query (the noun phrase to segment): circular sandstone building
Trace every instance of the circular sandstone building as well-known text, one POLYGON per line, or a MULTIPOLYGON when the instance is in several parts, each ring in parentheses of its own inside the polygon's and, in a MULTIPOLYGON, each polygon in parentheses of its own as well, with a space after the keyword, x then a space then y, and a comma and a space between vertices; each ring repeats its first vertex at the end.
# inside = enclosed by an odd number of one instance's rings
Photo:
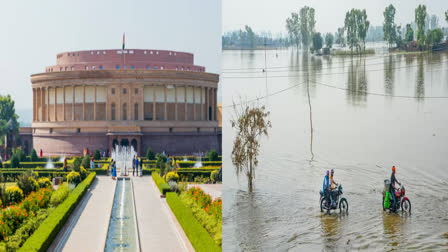
POLYGON ((33 120, 31 130, 33 148, 47 156, 82 155, 85 147, 92 151, 110 152, 115 146, 132 146, 142 156, 150 146, 154 152, 163 152, 175 155, 183 155, 204 152, 214 149, 221 153, 221 129, 218 123, 219 112, 217 102, 218 75, 205 72, 205 67, 194 65, 194 56, 190 53, 171 51, 130 49, 126 50, 96 50, 58 53, 56 66, 47 67, 44 73, 35 74, 31 76, 33 92, 33 120))

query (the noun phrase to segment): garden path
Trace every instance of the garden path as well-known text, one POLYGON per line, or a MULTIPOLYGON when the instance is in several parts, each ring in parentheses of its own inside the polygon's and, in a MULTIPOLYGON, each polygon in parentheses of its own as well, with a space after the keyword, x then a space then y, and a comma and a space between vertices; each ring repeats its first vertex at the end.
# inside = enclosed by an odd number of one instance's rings
POLYGON ((116 181, 112 180, 110 176, 97 176, 90 188, 70 217, 66 224, 50 247, 48 251, 104 251, 104 247, 106 241, 109 223, 113 202, 115 191, 116 181))
POLYGON ((145 176, 141 177, 131 177, 133 182, 136 208, 138 225, 140 237, 141 251, 194 251, 192 246, 165 200, 165 199, 160 198, 160 192, 156 186, 151 176, 145 176))

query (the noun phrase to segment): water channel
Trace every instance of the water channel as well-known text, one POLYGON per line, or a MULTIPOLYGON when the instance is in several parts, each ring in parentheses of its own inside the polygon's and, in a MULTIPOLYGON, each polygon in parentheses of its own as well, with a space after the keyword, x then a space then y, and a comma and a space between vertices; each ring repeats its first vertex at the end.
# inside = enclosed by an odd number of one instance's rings
POLYGON ((265 51, 223 51, 223 58, 223 123, 223 161, 229 168, 224 172, 223 197, 223 251, 306 251, 367 249, 372 250, 448 250, 448 92, 448 53, 386 55, 381 53, 365 57, 315 57, 299 50, 267 50, 265 62, 265 51), (247 192, 247 182, 244 177, 237 178, 231 163, 231 155, 234 133, 229 121, 233 117, 232 100, 238 102, 240 98, 251 101, 267 94, 276 94, 257 101, 270 111, 271 128, 269 137, 262 140, 262 145, 253 193, 247 192), (325 172, 335 168, 335 180, 343 185, 350 207, 349 215, 321 214, 319 207, 319 194, 325 172), (397 179, 404 184, 412 204, 412 215, 384 213, 381 207, 383 180, 390 177, 392 164, 397 167, 397 179), (310 111, 308 97, 308 89, 312 109, 313 131, 313 143, 311 148, 310 111), (263 72, 266 63, 268 72, 263 72))

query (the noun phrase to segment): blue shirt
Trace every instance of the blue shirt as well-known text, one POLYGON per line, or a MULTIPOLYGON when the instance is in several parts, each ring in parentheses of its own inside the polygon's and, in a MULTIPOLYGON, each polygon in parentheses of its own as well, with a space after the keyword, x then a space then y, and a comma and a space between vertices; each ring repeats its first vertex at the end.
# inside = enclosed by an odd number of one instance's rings
POLYGON ((329 188, 330 184, 329 180, 329 176, 327 175, 325 175, 323 183, 323 193, 325 194, 326 189, 329 188))

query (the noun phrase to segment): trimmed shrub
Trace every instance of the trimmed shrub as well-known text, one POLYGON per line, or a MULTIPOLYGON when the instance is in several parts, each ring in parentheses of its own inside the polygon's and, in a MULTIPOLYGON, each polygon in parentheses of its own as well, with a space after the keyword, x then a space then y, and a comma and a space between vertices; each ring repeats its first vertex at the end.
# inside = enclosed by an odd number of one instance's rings
POLYGON ((146 154, 146 159, 150 160, 154 160, 155 159, 155 155, 151 148, 152 147, 148 147, 146 154))
POLYGON ((177 183, 179 180, 179 175, 175 172, 168 172, 166 175, 166 179, 164 179, 168 182, 173 181, 177 183))
POLYGON ((22 189, 21 189, 17 186, 11 186, 5 189, 5 206, 7 206, 13 204, 20 203, 23 199, 24 195, 22 189))
POLYGON ((72 169, 77 172, 81 171, 80 170, 80 167, 83 160, 82 158, 76 157, 74 161, 73 160, 73 165, 72 169))
POLYGON ((10 166, 11 168, 15 168, 20 166, 20 162, 19 157, 15 154, 11 157, 10 162, 10 166))
POLYGON ((61 203, 66 199, 70 192, 70 188, 69 188, 67 183, 63 183, 63 184, 59 186, 57 190, 54 192, 53 193, 51 197, 50 204, 54 207, 58 206, 61 203))
POLYGON ((208 161, 219 161, 219 156, 217 152, 213 149, 208 153, 208 161))
POLYGON ((38 181, 39 188, 52 188, 52 183, 49 178, 45 177, 41 178, 39 178, 38 181))
POLYGON ((166 156, 163 155, 158 153, 155 157, 156 159, 156 168, 162 169, 161 168, 164 163, 165 165, 167 160, 166 156))
POLYGON ((67 181, 70 183, 77 185, 81 182, 81 177, 79 172, 71 171, 73 172, 70 172, 67 176, 67 181))
POLYGON ((39 185, 37 181, 36 180, 38 177, 39 176, 35 173, 29 170, 19 176, 17 183, 18 187, 21 189, 22 189, 24 194, 27 195, 30 193, 39 189, 39 185))
POLYGON ((32 149, 30 156, 30 160, 31 162, 35 162, 38 161, 38 157, 35 149, 32 149))
POLYGON ((221 251, 221 249, 211 237, 207 231, 202 226, 195 217, 191 209, 183 204, 179 198, 176 193, 167 193, 166 200, 171 209, 179 223, 180 224, 195 250, 199 252, 204 251, 221 251))
POLYGON ((83 167, 81 167, 80 170, 79 174, 80 173, 81 180, 84 180, 87 176, 87 172, 85 168, 83 167))
POLYGON ((85 168, 93 168, 95 167, 90 167, 90 162, 91 158, 88 156, 84 156, 82 160, 81 166, 85 168))
POLYGON ((219 180, 219 171, 217 170, 215 170, 211 172, 210 179, 214 182, 218 182, 219 180))
POLYGON ((157 172, 156 171, 152 173, 152 177, 154 181, 159 189, 160 192, 164 195, 171 190, 169 186, 157 172))
POLYGON ((81 183, 80 183, 72 193, 70 193, 66 200, 62 203, 55 209, 52 212, 41 224, 37 230, 26 241, 23 245, 18 251, 46 251, 56 237, 59 232, 62 228, 73 211, 85 193, 92 183, 95 178, 96 174, 91 172, 88 177, 81 183))
MULTIPOLYGON (((101 160, 101 155, 99 150, 95 150, 94 155, 94 160, 101 160)), ((92 168, 91 166, 90 168, 92 168)))

